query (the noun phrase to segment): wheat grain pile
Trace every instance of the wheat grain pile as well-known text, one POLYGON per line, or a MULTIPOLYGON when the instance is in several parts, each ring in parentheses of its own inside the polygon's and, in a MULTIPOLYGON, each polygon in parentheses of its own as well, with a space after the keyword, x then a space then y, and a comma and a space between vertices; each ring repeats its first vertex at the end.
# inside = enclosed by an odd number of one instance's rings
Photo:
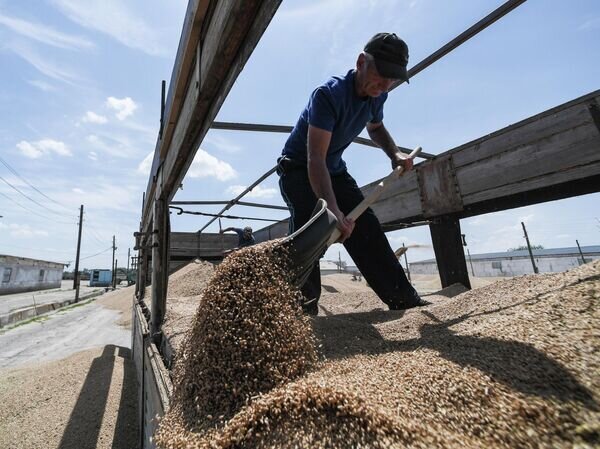
MULTIPOLYGON (((242 270, 245 275, 221 284, 219 269, 207 286, 190 336, 203 328, 204 340, 192 337, 186 342, 186 352, 174 374, 178 391, 173 398, 172 409, 162 423, 157 441, 165 448, 203 447, 312 448, 396 447, 437 448, 591 448, 600 446, 600 260, 565 273, 523 276, 499 282, 449 298, 441 295, 427 296, 430 306, 406 311, 386 311, 373 292, 323 293, 319 316, 310 319, 312 334, 297 309, 296 294, 279 277, 271 278, 253 295, 244 276, 256 277, 255 268, 242 270), (320 356, 317 362, 306 347, 299 351, 298 330, 290 331, 287 326, 268 327, 274 333, 266 339, 247 330, 269 325, 274 318, 302 329, 301 341, 308 342, 314 334, 320 356), (287 293, 277 299, 266 298, 266 309, 254 315, 251 308, 238 303, 240 296, 255 299, 281 290, 287 293), (288 353, 287 343, 300 359, 277 359, 295 368, 301 359, 302 368, 282 374, 281 368, 273 369, 273 350, 288 353), (227 373, 214 382, 215 371, 207 363, 215 363, 227 373), (222 304, 221 293, 233 308, 207 306, 210 300, 222 304), (248 383, 248 379, 260 368, 265 379, 248 383), (261 322, 247 328, 240 324, 247 312, 252 323, 261 322), (243 385, 244 395, 237 395, 238 385, 243 385), (193 388, 182 384, 195 379, 193 388), (215 331, 220 337, 205 337, 215 331)), ((251 262, 257 255, 239 253, 240 260, 230 260, 233 271, 235 263, 251 262)))

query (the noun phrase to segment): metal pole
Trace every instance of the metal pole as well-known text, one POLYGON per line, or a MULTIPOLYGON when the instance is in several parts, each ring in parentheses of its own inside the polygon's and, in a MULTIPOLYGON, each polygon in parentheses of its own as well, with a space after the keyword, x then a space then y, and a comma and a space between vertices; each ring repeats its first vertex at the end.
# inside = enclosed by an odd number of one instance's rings
POLYGON ((582 262, 582 264, 585 264, 586 262, 580 246, 578 240, 576 240, 576 242, 579 252, 581 256, 582 262))
MULTIPOLYGON (((409 79, 455 49, 463 43, 483 30, 525 2, 527 0, 509 0, 482 19, 436 51, 407 71, 409 79)), ((392 90, 404 82, 402 81, 394 84, 390 90, 392 90)))
POLYGON ((163 270, 169 270, 166 265, 167 261, 162 258, 164 254, 166 213, 165 202, 163 199, 154 199, 153 218, 152 252, 151 309, 151 337, 154 342, 159 344, 161 339, 161 328, 166 310, 166 300, 163 270))
POLYGON ((130 248, 128 248, 127 265, 126 272, 126 276, 127 286, 129 286, 130 285, 129 280, 129 272, 130 254, 130 248))
POLYGON ((532 251, 527 232, 525 227, 524 222, 521 222, 524 233, 524 236, 526 240, 527 244, 528 250, 533 268, 535 274, 539 274, 539 271, 535 263, 535 262, 532 251))
MULTIPOLYGON (((408 279, 410 283, 412 283, 411 278, 408 261, 407 258, 407 250, 405 250, 404 253, 405 262, 407 274, 408 279)), ((403 241, 402 245, 404 249, 405 247, 405 245, 403 241)))
POLYGON ((474 270, 471 257, 470 254, 469 250, 467 247, 467 252, 469 260, 470 266, 471 266, 472 274, 475 278, 474 270))
POLYGON ((116 275, 114 267, 115 267, 115 253, 116 249, 115 242, 115 237, 113 234, 113 243, 112 247, 113 251, 112 256, 112 266, 113 270, 112 271, 112 276, 111 283, 113 290, 115 287, 115 283, 116 275))
POLYGON ((78 274, 79 268, 80 250, 81 244, 82 228, 83 214, 83 210, 84 206, 81 204, 80 209, 79 225, 78 234, 78 238, 76 258, 74 276, 73 289, 76 289, 79 283, 79 272, 78 274))
POLYGON ((245 195, 264 180, 276 171, 277 165, 260 177, 260 178, 247 188, 235 198, 228 203, 217 215, 217 216, 212 219, 204 226, 197 232, 200 233, 216 220, 222 214, 234 205, 245 195))

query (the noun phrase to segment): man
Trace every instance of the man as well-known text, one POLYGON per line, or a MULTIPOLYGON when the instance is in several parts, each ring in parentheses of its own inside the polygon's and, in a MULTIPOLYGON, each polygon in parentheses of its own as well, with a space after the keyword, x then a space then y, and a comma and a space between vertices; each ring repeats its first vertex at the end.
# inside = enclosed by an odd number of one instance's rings
POLYGON ((237 233, 238 237, 238 248, 249 246, 255 244, 255 239, 253 235, 253 231, 251 227, 247 226, 242 229, 234 227, 229 227, 220 231, 220 233, 224 233, 229 231, 233 231, 237 233))
MULTIPOLYGON (((425 304, 410 284, 384 233, 378 220, 370 208, 354 222, 345 216, 364 199, 357 184, 347 171, 341 154, 366 126, 369 136, 390 157, 392 168, 402 166, 406 171, 413 168, 412 160, 400 152, 383 124, 383 107, 390 89, 397 80, 407 81, 408 46, 393 33, 378 33, 370 39, 357 59, 356 67, 345 75, 333 77, 314 91, 286 143, 278 162, 279 183, 282 195, 290 210, 290 234, 308 221, 318 198, 323 198, 337 218, 342 242, 363 276, 379 297, 392 310, 400 310, 425 304)), ((321 287, 318 261, 302 289, 305 300, 303 311, 317 315, 321 287)))

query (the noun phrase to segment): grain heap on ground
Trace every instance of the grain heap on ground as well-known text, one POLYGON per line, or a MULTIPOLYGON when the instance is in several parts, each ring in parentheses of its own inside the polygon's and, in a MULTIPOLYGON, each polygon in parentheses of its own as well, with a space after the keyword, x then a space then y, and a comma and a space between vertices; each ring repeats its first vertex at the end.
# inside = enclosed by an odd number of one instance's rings
MULTIPOLYGON (((385 311, 375 295, 369 292, 323 293, 319 316, 311 319, 322 357, 308 372, 286 382, 284 378, 272 389, 262 389, 221 418, 203 416, 201 410, 189 421, 168 419, 180 405, 181 397, 174 396, 173 409, 165 421, 161 442, 164 447, 410 447, 468 448, 489 447, 591 448, 600 446, 600 260, 565 273, 524 276, 503 281, 450 298, 440 295, 427 296, 431 306, 405 311, 385 311)), ((231 405, 231 387, 244 380, 243 366, 237 365, 241 372, 232 385, 222 388, 216 399, 231 405)), ((242 284, 228 284, 240 294, 247 291, 242 284)), ((271 338, 271 342, 285 343, 285 335, 271 338)), ((256 351, 250 363, 260 363, 260 351, 256 351)), ((232 345, 218 354, 227 358, 232 345)), ((264 342, 259 338, 253 343, 258 347, 264 342)), ((274 315, 261 318, 268 323, 274 315)))

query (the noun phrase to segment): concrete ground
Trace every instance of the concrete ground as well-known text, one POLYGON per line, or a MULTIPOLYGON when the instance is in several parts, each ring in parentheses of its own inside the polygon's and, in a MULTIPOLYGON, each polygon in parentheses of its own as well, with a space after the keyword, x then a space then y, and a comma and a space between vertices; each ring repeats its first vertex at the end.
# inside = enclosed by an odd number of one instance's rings
POLYGON ((27 324, 19 326, 0 335, 0 369, 7 368, 15 368, 33 362, 42 362, 61 359, 67 357, 75 352, 109 344, 130 349, 131 331, 116 324, 121 315, 118 311, 107 309, 93 301, 87 304, 79 303, 75 306, 67 307, 48 316, 27 324))
POLYGON ((134 286, 109 292, 96 299, 75 304, 13 328, 0 331, 0 449, 32 449, 56 447, 63 449, 136 449, 139 445, 137 417, 137 385, 135 369, 131 356, 131 309, 134 286))
MULTIPOLYGON (((43 290, 5 295, 0 296, 0 315, 5 315, 16 310, 45 304, 60 303, 75 298, 75 291, 72 287, 73 281, 61 281, 61 287, 56 289, 43 290)), ((103 287, 88 287, 88 281, 83 281, 80 286, 80 298, 88 296, 90 293, 104 291, 103 287)))

